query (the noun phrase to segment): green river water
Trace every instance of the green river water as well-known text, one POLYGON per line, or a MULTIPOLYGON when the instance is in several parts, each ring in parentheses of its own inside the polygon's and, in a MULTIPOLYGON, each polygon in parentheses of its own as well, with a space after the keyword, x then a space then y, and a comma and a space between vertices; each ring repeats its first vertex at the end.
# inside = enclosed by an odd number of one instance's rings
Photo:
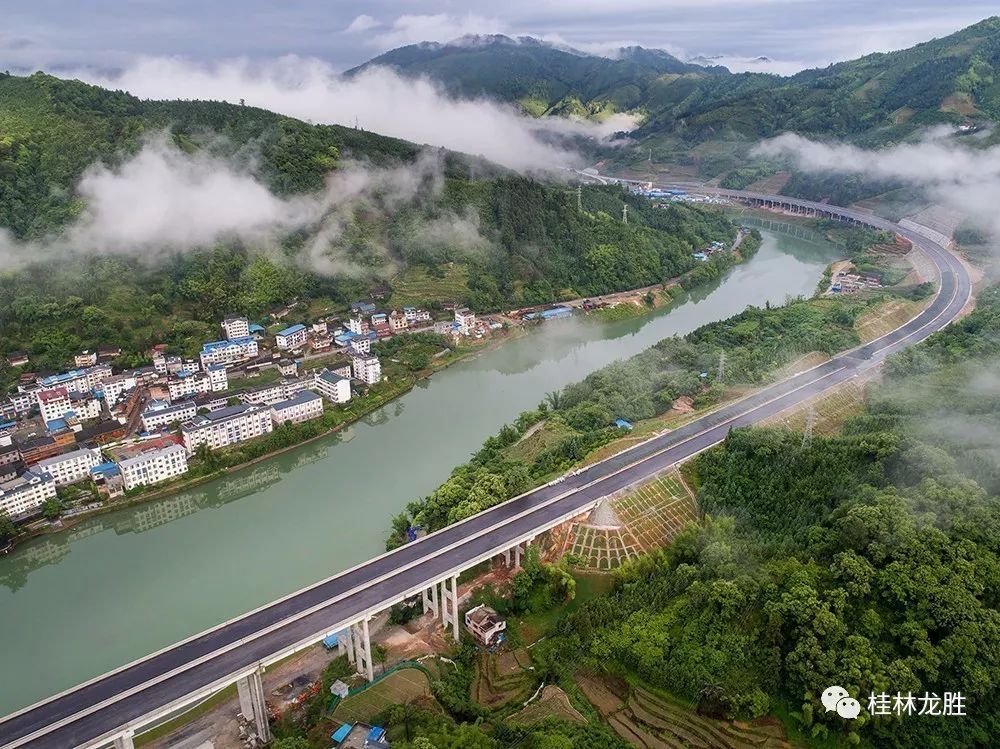
POLYGON ((382 552, 390 518, 410 500, 433 490, 490 435, 520 412, 537 404, 547 391, 559 388, 612 361, 633 355, 660 340, 736 314, 748 305, 781 304, 790 296, 811 295, 827 264, 840 255, 834 246, 767 231, 759 254, 711 288, 703 289, 672 309, 615 324, 579 317, 542 323, 525 336, 441 371, 409 393, 336 436, 323 439, 189 491, 86 521, 64 533, 35 539, 0 560, 0 714, 9 713, 338 572, 382 552))

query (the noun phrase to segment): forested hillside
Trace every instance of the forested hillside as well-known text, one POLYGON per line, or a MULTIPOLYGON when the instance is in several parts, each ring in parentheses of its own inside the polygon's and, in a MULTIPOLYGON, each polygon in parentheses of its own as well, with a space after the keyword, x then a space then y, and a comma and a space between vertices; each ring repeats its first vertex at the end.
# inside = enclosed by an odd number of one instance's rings
MULTIPOLYGON (((484 311, 640 287, 682 275, 696 267, 690 252, 716 240, 732 241, 736 228, 718 213, 682 205, 661 210, 616 188, 584 188, 579 207, 574 189, 507 175, 487 163, 448 153, 439 174, 409 200, 383 199, 379 192, 345 212, 342 229, 325 249, 353 260, 353 272, 319 273, 304 251, 312 237, 303 231, 287 235, 278 254, 233 241, 166 255, 153 265, 133 255, 104 255, 99 247, 72 247, 56 267, 23 267, 0 274, 0 340, 0 354, 27 350, 35 367, 58 370, 79 350, 114 343, 125 349, 125 361, 139 361, 149 346, 160 341, 189 354, 213 336, 219 317, 238 312, 259 318, 272 308, 298 300, 323 300, 335 309, 367 296, 373 284, 391 284, 409 268, 418 266, 439 277, 452 262, 467 270, 468 284, 457 298, 430 295, 420 303, 462 302, 484 311), (628 225, 620 220, 625 202, 630 210, 628 225)), ((71 225, 84 207, 74 188, 84 171, 94 163, 118 164, 136 154, 150 135, 168 132, 172 149, 210 152, 251 173, 280 197, 321 191, 327 175, 351 160, 373 167, 412 164, 423 149, 412 144, 348 128, 312 125, 255 108, 212 102, 155 102, 37 73, 27 78, 0 76, 0 224, 18 240, 44 240, 71 225)), ((714 262, 699 269, 700 279, 722 271, 714 262)))
POLYGON ((723 68, 706 68, 682 62, 664 51, 637 47, 622 48, 615 60, 559 48, 530 37, 511 38, 503 35, 466 37, 447 44, 426 43, 410 45, 387 52, 348 72, 353 75, 375 66, 386 66, 408 76, 426 76, 442 84, 452 93, 466 97, 486 96, 519 104, 527 112, 534 115, 549 114, 591 116, 630 110, 644 105, 650 95, 650 89, 661 77, 723 75, 729 72, 723 68))

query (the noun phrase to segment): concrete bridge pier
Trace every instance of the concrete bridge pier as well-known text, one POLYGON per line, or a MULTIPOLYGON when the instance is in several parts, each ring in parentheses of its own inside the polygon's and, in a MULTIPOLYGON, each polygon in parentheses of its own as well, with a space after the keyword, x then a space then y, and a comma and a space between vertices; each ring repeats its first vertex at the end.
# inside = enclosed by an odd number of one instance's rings
POLYGON ((449 592, 448 585, 449 579, 447 578, 441 581, 441 619, 444 630, 447 631, 449 623, 452 625, 453 635, 457 641, 459 638, 459 628, 458 615, 459 603, 458 598, 457 575, 450 578, 451 584, 451 589, 449 592))
POLYGON ((113 749, 134 749, 134 731, 128 729, 127 731, 119 735, 114 738, 113 749))
POLYGON ((423 590, 422 595, 423 609, 424 613, 432 613, 435 618, 438 616, 438 599, 437 584, 435 584, 430 586, 430 588, 423 590))
POLYGON ((369 627, 369 618, 361 619, 361 623, 352 625, 354 643, 355 645, 355 664, 358 673, 366 677, 369 682, 373 681, 374 677, 369 627))
POLYGON ((263 742, 269 742, 272 738, 270 730, 267 710, 261 676, 262 670, 258 669, 237 681, 237 686, 240 710, 246 720, 253 722, 259 739, 263 742))

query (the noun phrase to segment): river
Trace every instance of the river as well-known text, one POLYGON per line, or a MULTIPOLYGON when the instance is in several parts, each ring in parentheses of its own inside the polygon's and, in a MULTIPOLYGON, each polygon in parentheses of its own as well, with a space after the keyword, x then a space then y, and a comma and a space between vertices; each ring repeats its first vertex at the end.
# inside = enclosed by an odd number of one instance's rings
POLYGON ((811 295, 827 264, 841 255, 836 247, 768 231, 758 255, 710 288, 702 289, 671 309, 614 324, 581 317, 545 322, 526 335, 441 371, 399 399, 344 431, 174 496, 85 521, 64 533, 39 538, 0 558, 0 636, 0 715, 14 711, 356 564, 383 551, 389 520, 411 500, 433 490, 490 435, 520 412, 536 405, 545 395, 617 359, 628 357, 671 335, 684 334, 704 324, 732 316, 749 305, 782 304, 790 296, 811 295))

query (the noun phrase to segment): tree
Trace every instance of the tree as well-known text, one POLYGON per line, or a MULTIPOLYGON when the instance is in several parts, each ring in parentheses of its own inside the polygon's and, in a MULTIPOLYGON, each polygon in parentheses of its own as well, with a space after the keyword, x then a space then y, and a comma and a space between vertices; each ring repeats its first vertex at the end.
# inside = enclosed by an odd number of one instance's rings
POLYGON ((6 539, 14 537, 18 531, 17 527, 5 511, 0 511, 0 539, 6 539))
POLYGON ((50 520, 58 518, 62 510, 62 505, 58 498, 50 498, 43 503, 41 509, 43 517, 50 520))
POLYGON ((288 737, 277 739, 271 744, 271 749, 311 749, 311 744, 306 738, 299 736, 288 737))

